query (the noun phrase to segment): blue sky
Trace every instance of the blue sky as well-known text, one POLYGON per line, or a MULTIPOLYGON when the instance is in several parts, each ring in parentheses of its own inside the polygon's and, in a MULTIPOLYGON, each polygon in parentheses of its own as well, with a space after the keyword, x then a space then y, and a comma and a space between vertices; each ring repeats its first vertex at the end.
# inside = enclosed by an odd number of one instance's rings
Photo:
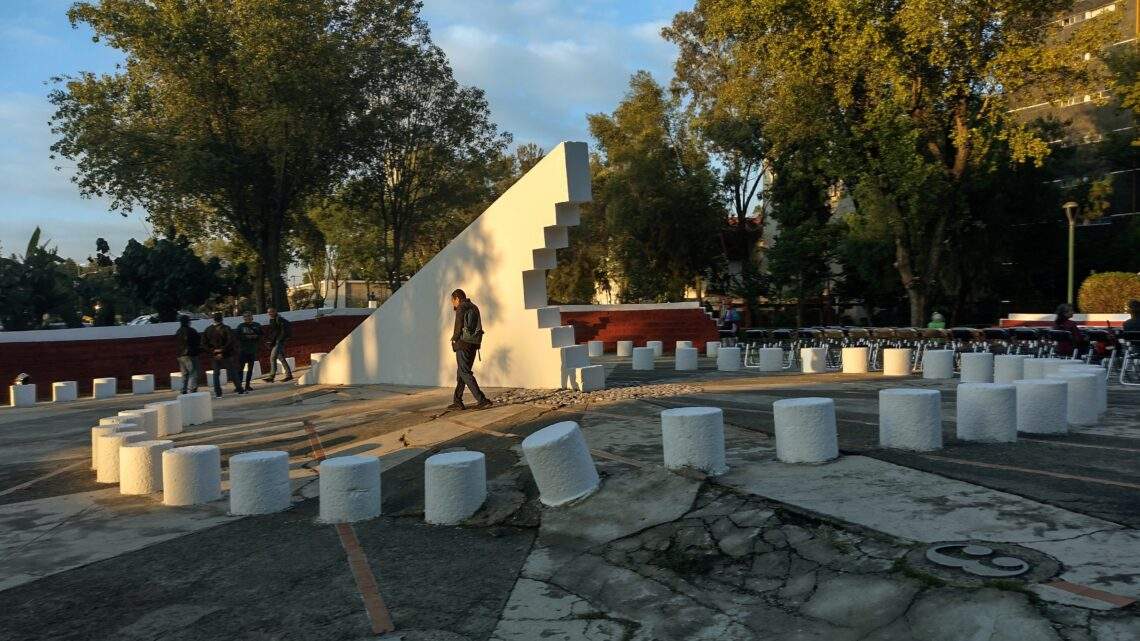
MULTIPOLYGON (((629 76, 638 69, 649 69, 661 82, 668 82, 675 50, 658 33, 676 12, 691 7, 695 0, 425 0, 423 14, 432 28, 434 40, 447 52, 460 82, 485 89, 495 121, 519 142, 535 142, 547 149, 561 140, 589 140, 584 118, 587 113, 612 110, 625 91, 629 76)), ((31 232, 38 224, 64 255, 81 259, 93 253, 95 237, 106 237, 116 255, 129 238, 145 238, 151 234, 142 212, 125 218, 108 210, 106 202, 81 198, 71 181, 71 167, 57 171, 48 153, 52 138, 47 122, 52 112, 46 98, 50 77, 79 71, 110 72, 120 57, 116 51, 91 41, 89 30, 71 28, 65 14, 72 0, 0 0, 0 217, 0 253, 22 253, 31 232)))

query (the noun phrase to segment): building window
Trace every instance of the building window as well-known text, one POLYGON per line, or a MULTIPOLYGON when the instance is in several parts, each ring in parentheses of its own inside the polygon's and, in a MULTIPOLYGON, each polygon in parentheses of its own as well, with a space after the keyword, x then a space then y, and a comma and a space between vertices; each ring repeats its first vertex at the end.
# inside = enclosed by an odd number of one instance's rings
POLYGON ((1115 3, 1111 3, 1095 9, 1084 12, 1084 19, 1090 19, 1107 12, 1113 12, 1117 9, 1115 3))

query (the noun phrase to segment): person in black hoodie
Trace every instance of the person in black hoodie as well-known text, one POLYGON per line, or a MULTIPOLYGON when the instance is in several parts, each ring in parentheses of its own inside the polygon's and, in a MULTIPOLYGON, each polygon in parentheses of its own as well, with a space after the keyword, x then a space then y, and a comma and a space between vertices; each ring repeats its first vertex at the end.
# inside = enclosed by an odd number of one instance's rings
POLYGON ((250 383, 253 375, 254 365, 258 357, 258 350, 263 333, 261 324, 253 320, 253 313, 246 312, 243 317, 243 321, 236 329, 239 346, 239 364, 238 369, 239 379, 244 376, 244 390, 247 392, 251 391, 250 383))
POLYGON ((457 289, 452 292, 451 298, 452 306, 455 312, 455 322, 451 340, 451 344, 456 356, 457 368, 457 381, 452 404, 446 409, 459 410, 467 409, 462 399, 465 388, 469 388, 477 402, 475 409, 483 409, 493 404, 480 389, 472 370, 477 353, 480 348, 483 334, 479 309, 466 295, 462 289, 457 289))
POLYGON ((213 315, 213 324, 205 330, 203 343, 212 360, 213 368, 213 385, 216 398, 222 398, 222 391, 220 377, 221 371, 224 367, 230 380, 234 385, 236 394, 244 394, 240 379, 233 365, 238 349, 238 342, 235 334, 223 321, 223 315, 220 311, 213 315))
POLYGON ((180 326, 175 335, 178 354, 177 358, 182 379, 182 386, 181 393, 196 392, 198 388, 198 357, 200 353, 200 345, 201 339, 200 335, 190 324, 190 317, 182 314, 179 318, 180 326))
POLYGON ((269 321, 265 328, 266 341, 271 346, 270 359, 270 373, 264 380, 272 383, 276 377, 278 361, 282 364, 285 374, 283 381, 293 380, 292 372, 286 359, 285 348, 285 343, 291 336, 291 325, 289 321, 279 314, 275 308, 268 308, 269 321))

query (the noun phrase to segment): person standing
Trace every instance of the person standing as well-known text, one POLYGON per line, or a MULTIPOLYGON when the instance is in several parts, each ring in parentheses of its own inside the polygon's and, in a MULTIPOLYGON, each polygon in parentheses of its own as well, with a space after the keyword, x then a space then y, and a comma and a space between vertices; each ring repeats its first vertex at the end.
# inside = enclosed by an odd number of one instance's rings
POLYGON ((1129 308, 1130 318, 1123 323, 1122 330, 1125 331, 1140 331, 1140 300, 1131 300, 1128 305, 1129 308))
POLYGON ((258 355, 258 349, 263 333, 261 324, 253 320, 253 314, 247 311, 243 316, 243 322, 239 324, 236 330, 239 346, 239 361, 238 368, 239 382, 244 377, 244 392, 251 392, 250 385, 254 370, 254 365, 257 361, 258 355))
POLYGON ((220 311, 213 314, 213 324, 205 330, 203 343, 212 360, 213 370, 213 386, 216 398, 222 398, 222 391, 220 378, 222 369, 225 369, 230 380, 234 385, 236 394, 244 394, 239 377, 234 369, 233 365, 238 349, 238 342, 235 334, 223 321, 223 315, 220 311))
POLYGON ((1073 310, 1068 304, 1060 304, 1057 309, 1053 329, 1065 332, 1069 335, 1068 340, 1058 340, 1055 345, 1055 354, 1062 356, 1078 356, 1084 353, 1086 341, 1077 324, 1072 320, 1073 310))
POLYGON ((477 403, 474 409, 483 409, 493 404, 481 390, 473 373, 473 366, 484 332, 482 328, 480 312, 477 306, 468 298, 462 289, 457 289, 452 292, 451 301, 455 316, 454 328, 451 338, 451 344, 456 356, 457 368, 457 381, 452 404, 446 409, 459 410, 467 409, 462 400, 465 388, 469 388, 477 403))
POLYGON ((264 379, 268 382, 273 382, 276 378, 278 360, 284 368, 285 376, 282 380, 289 381, 293 379, 291 369, 286 359, 285 350, 286 341, 291 337, 291 325, 289 321, 279 314, 275 308, 269 308, 267 312, 269 317, 269 321, 265 331, 266 339, 271 347, 270 357, 271 369, 269 376, 264 379))
POLYGON ((180 326, 175 335, 178 353, 177 359, 182 380, 181 394, 187 394, 188 390, 192 392, 197 392, 198 386, 198 359, 200 352, 201 336, 190 324, 190 317, 182 314, 179 318, 180 326))

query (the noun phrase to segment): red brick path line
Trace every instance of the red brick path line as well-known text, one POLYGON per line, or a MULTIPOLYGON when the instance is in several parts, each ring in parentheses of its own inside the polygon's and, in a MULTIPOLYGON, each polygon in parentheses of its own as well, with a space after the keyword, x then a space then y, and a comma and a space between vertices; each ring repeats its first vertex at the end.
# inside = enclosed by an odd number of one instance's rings
POLYGON ((981 462, 931 455, 920 455, 924 458, 932 460, 954 463, 984 468, 1006 470, 1034 474, 1055 478, 1121 487, 1140 491, 1140 485, 1136 484, 1084 476, 1072 475, 1041 470, 981 462))
POLYGON ((1081 585, 1061 580, 1055 580, 1042 585, 1044 585, 1089 598, 1105 602, 1121 608, 1126 607, 1137 601, 1131 598, 1122 596, 1081 585))
MULTIPOLYGON (((349 566, 362 599, 374 634, 382 634, 393 632, 395 628, 389 611, 380 595, 377 581, 353 527, 349 524, 336 524, 339 539, 348 559, 349 566)), ((312 450, 318 462, 325 459, 326 455, 318 433, 307 419, 304 424, 312 450)))

